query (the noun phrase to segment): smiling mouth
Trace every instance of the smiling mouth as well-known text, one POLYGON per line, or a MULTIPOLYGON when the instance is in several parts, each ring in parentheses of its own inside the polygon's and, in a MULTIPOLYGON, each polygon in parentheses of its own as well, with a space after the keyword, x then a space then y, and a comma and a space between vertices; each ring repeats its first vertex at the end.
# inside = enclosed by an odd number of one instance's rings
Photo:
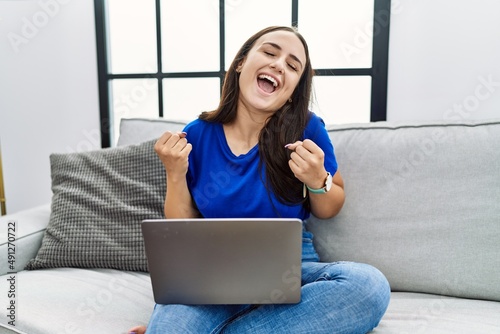
POLYGON ((276 89, 278 86, 278 82, 274 78, 270 76, 265 74, 261 74, 260 76, 259 74, 257 81, 260 88, 267 93, 273 93, 276 89))

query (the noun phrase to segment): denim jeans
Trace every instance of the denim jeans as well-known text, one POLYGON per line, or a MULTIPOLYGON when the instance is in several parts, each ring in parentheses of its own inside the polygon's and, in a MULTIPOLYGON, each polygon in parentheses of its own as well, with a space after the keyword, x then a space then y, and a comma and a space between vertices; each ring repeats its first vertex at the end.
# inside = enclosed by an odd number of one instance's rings
POLYGON ((212 333, 238 334, 245 333, 285 333, 289 334, 304 333, 366 333, 376 327, 386 310, 390 299, 390 290, 388 282, 381 272, 369 265, 350 262, 320 263, 312 242, 312 235, 304 230, 303 242, 301 303, 295 304, 237 305, 156 305, 147 328, 147 334, 162 333, 191 333, 195 334, 212 333))

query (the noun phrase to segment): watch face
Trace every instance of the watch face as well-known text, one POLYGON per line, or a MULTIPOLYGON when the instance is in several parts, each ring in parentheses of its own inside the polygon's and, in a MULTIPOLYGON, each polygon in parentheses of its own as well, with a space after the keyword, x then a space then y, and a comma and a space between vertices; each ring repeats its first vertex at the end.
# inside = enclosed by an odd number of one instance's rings
POLYGON ((328 191, 331 189, 332 185, 332 175, 329 173, 328 173, 325 185, 325 190, 328 191))

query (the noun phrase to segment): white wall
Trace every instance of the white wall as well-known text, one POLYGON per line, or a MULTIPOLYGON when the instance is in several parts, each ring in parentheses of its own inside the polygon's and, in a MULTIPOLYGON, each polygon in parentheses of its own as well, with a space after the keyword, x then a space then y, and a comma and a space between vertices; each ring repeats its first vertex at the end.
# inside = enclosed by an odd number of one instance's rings
POLYGON ((389 67, 388 106, 388 120, 411 120, 484 119, 500 117, 500 0, 393 0, 393 11, 391 19, 389 67))
POLYGON ((51 201, 49 154, 53 152, 71 152, 100 148, 96 51, 93 0, 57 0, 15 1, 0 1, 0 135, 4 172, 7 212, 12 213, 51 201))

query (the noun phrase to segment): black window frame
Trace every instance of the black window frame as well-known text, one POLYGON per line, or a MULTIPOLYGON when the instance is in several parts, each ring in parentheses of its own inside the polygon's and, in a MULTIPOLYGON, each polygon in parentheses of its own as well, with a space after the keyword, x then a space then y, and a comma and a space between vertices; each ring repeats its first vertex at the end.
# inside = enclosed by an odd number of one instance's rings
MULTIPOLYGON (((219 7, 220 15, 219 24, 220 58, 219 71, 211 72, 162 72, 161 21, 160 0, 155 0, 156 15, 157 51, 157 73, 112 74, 108 71, 108 55, 106 13, 106 0, 94 0, 96 29, 99 99, 101 138, 101 148, 111 147, 111 129, 112 125, 111 118, 109 81, 115 79, 136 79, 141 78, 158 79, 158 117, 163 117, 163 78, 195 78, 214 77, 219 78, 222 86, 225 73, 225 0, 219 0, 219 7)), ((341 68, 315 69, 315 76, 371 76, 371 95, 370 122, 385 121, 387 117, 387 94, 390 18, 391 14, 391 0, 374 0, 374 25, 372 64, 372 68, 341 68)), ((299 0, 291 0, 292 6, 291 26, 299 26, 299 0)))

